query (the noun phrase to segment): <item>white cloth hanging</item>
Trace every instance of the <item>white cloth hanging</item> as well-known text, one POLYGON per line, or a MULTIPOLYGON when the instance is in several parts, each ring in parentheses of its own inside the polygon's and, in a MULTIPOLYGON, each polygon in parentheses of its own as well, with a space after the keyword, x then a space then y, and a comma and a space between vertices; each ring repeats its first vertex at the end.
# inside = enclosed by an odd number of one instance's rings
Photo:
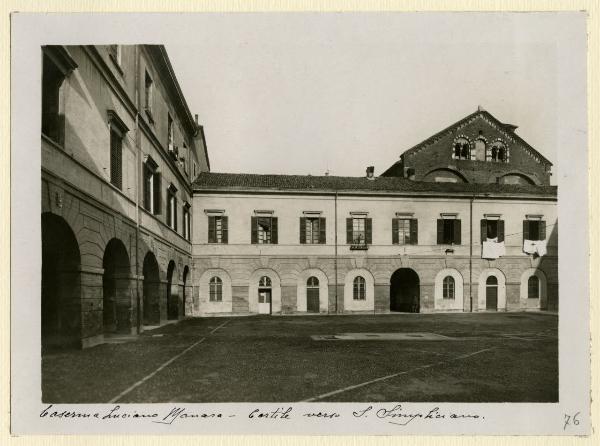
POLYGON ((523 249, 524 253, 536 255, 541 257, 547 254, 547 240, 524 240, 523 249))
MULTIPOLYGON (((500 257, 505 255, 505 243, 503 242, 492 241, 488 240, 483 242, 482 247, 482 259, 496 259, 500 257)), ((497 239, 492 240, 498 240, 497 239)))

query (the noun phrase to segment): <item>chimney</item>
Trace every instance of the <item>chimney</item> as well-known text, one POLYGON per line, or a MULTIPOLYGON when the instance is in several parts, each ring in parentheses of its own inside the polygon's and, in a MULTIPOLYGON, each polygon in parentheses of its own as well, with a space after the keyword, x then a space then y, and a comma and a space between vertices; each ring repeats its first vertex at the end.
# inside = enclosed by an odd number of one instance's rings
POLYGON ((195 118, 195 122, 197 126, 198 124, 198 114, 195 114, 194 116, 195 118))
POLYGON ((374 179, 374 166, 368 166, 366 169, 366 177, 369 179, 374 179))

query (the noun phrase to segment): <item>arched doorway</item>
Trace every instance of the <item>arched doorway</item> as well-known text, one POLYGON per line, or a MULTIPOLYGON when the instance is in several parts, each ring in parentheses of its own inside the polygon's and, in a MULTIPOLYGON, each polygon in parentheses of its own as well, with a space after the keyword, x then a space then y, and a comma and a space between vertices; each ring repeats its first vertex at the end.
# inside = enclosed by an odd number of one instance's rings
POLYGON ((271 279, 267 276, 262 276, 259 281, 258 294, 258 314, 271 314, 272 288, 272 284, 271 279))
POLYGON ((191 309, 186 311, 188 304, 188 303, 187 280, 189 272, 189 268, 187 265, 184 267, 183 276, 182 299, 182 316, 186 317, 186 314, 191 314, 191 309))
POLYGON ((129 257, 125 247, 121 240, 114 238, 109 241, 106 247, 103 258, 103 325, 105 333, 125 332, 130 329, 131 296, 129 291, 130 269, 129 257))
POLYGON ((160 281, 159 276, 159 269, 157 260, 152 252, 148 252, 144 258, 143 269, 143 321, 144 325, 160 325, 159 286, 160 281))
POLYGON ((498 279, 494 276, 489 276, 486 280, 486 311, 497 311, 498 307, 498 279))
POLYGON ((41 305, 41 322, 42 350, 58 347, 79 347, 81 334, 81 290, 80 267, 80 253, 77 241, 72 230, 63 218, 50 213, 42 213, 42 272, 41 305))
POLYGON ((175 273, 175 261, 170 261, 168 266, 167 273, 167 320, 174 320, 178 319, 179 308, 178 297, 178 291, 177 276, 175 273))
POLYGON ((394 272, 391 278, 390 285, 390 311, 401 312, 413 312, 418 313, 420 310, 420 293, 419 278, 416 272, 409 268, 400 268, 394 272))
POLYGON ((320 298, 319 297, 319 282, 318 278, 312 276, 308 278, 306 286, 307 307, 307 312, 314 313, 319 313, 320 298))

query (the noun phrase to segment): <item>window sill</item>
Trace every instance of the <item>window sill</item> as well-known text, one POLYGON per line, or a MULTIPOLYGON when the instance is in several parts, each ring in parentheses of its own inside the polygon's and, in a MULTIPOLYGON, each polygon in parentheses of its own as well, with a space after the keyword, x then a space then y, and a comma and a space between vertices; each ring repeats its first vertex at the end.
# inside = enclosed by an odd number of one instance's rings
POLYGON ((355 245, 350 245, 350 249, 351 251, 356 250, 369 250, 368 245, 364 244, 353 244, 355 245))

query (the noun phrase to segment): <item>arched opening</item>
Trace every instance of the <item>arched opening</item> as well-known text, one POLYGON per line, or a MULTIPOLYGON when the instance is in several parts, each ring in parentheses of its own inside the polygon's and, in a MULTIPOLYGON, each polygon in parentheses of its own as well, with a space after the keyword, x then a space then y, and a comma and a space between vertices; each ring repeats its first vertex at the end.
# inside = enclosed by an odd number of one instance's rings
POLYGON ((539 299, 540 295, 540 281, 538 277, 534 275, 528 278, 528 287, 527 298, 530 299, 539 299))
POLYGON ((170 261, 168 265, 167 274, 167 320, 173 320, 178 319, 179 308, 178 301, 177 278, 175 272, 175 261, 170 261))
POLYGON ((419 278, 416 272, 409 268, 400 268, 394 272, 391 278, 390 287, 390 311, 401 312, 411 312, 418 313, 420 310, 420 293, 419 278))
POLYGON ((497 311, 498 307, 498 280, 496 276, 489 276, 486 280, 486 310, 491 311, 497 311))
POLYGON ((497 181, 501 184, 506 184, 529 185, 534 185, 536 184, 532 179, 527 176, 523 174, 517 173, 510 173, 500 177, 497 181))
POLYGON ((318 278, 312 276, 308 278, 306 286, 307 308, 307 312, 315 313, 319 313, 320 298, 319 297, 319 282, 318 278))
POLYGON ((80 267, 80 253, 77 241, 73 232, 64 219, 51 213, 42 213, 42 277, 41 300, 41 323, 42 351, 44 352, 51 348, 62 347, 76 347, 80 345, 81 329, 81 290, 80 267))
POLYGON ((188 286, 187 281, 189 273, 189 268, 187 265, 184 267, 183 276, 182 299, 182 316, 186 317, 186 314, 191 314, 191 299, 188 303, 188 292, 187 288, 188 286))
POLYGON ((152 252, 148 252, 144 258, 143 269, 143 321, 144 325, 160 325, 159 283, 160 284, 158 261, 152 252))
POLYGON ((130 277, 130 264, 128 255, 125 246, 119 239, 114 238, 109 241, 106 247, 103 258, 103 325, 105 333, 125 332, 130 329, 131 298, 129 285, 130 277))
POLYGON ((437 168, 439 169, 434 169, 425 174, 422 181, 431 182, 441 182, 464 183, 468 183, 467 179, 459 172, 455 170, 446 168, 437 168))
POLYGON ((271 279, 267 276, 262 276, 259 281, 258 294, 258 314, 271 314, 272 288, 272 284, 271 279))

